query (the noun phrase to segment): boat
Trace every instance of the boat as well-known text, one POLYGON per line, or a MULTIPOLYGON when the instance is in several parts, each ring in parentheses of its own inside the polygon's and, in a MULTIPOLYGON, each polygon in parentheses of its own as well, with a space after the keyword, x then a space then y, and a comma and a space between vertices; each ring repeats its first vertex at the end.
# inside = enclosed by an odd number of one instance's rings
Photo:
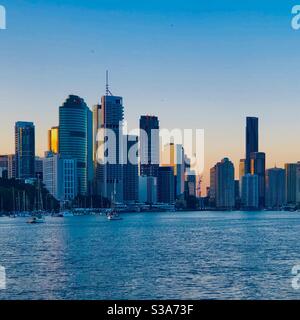
POLYGON ((112 212, 107 215, 107 219, 110 221, 115 221, 124 220, 120 217, 119 216, 119 215, 113 212, 112 212))
POLYGON ((42 217, 38 217, 34 216, 28 220, 27 223, 30 224, 40 224, 45 222, 45 219, 42 217))
POLYGON ((115 195, 116 193, 115 186, 115 182, 114 185, 114 190, 111 196, 111 203, 112 207, 108 213, 107 214, 107 219, 110 221, 116 221, 123 220, 119 215, 116 209, 115 195))
POLYGON ((59 213, 63 216, 61 217, 72 217, 75 215, 73 213, 69 211, 67 211, 59 213))

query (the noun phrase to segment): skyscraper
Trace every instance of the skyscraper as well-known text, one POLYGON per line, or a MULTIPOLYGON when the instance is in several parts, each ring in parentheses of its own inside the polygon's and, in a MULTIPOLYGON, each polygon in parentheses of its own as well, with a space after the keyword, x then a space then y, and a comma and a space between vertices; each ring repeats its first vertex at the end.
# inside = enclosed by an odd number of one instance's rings
POLYGON ((134 202, 138 201, 139 195, 139 187, 138 164, 138 136, 130 136, 126 135, 124 137, 125 141, 127 138, 127 144, 126 142, 127 147, 125 150, 127 151, 124 156, 127 161, 126 162, 123 167, 123 184, 124 182, 123 190, 124 194, 123 196, 124 202, 134 202))
POLYGON ((297 185, 297 170, 298 164, 294 163, 288 163, 290 164, 285 164, 285 185, 286 189, 285 192, 287 204, 294 205, 296 205, 297 185))
POLYGON ((31 122, 17 122, 15 125, 15 148, 16 164, 16 178, 20 179, 35 178, 35 125, 31 122))
MULTIPOLYGON (((166 166, 173 167, 175 181, 174 179, 174 191, 175 197, 179 197, 184 194, 185 180, 185 175, 184 150, 182 145, 175 145, 174 143, 170 143, 166 145, 165 144, 162 155, 161 166, 166 166)), ((191 172, 188 173, 191 174, 191 172)))
POLYGON ((157 182, 158 178, 157 177, 147 176, 139 176, 139 202, 144 203, 153 204, 157 203, 157 193, 158 189, 157 182))
POLYGON ((87 195, 89 191, 89 187, 93 177, 92 152, 92 113, 82 98, 74 95, 70 95, 65 102, 59 109, 59 152, 62 157, 68 157, 77 160, 77 177, 78 193, 82 195, 87 195))
POLYGON ((140 121, 140 159, 141 163, 140 168, 140 176, 151 176, 158 177, 159 159, 159 119, 155 116, 141 116, 140 121))
POLYGON ((36 178, 41 180, 42 182, 43 180, 43 158, 37 157, 35 159, 35 172, 36 178))
POLYGON ((58 153, 59 145, 59 127, 52 127, 48 132, 48 151, 52 152, 57 154, 58 153))
POLYGON ((114 200, 118 202, 123 202, 123 137, 123 128, 124 110, 122 97, 112 95, 109 90, 107 84, 107 90, 106 95, 101 98, 101 106, 94 107, 93 121, 94 133, 97 136, 94 139, 94 148, 98 150, 94 152, 95 161, 96 177, 97 193, 102 195, 104 197, 110 199, 114 196, 114 200))
POLYGON ((242 178, 245 174, 245 168, 246 160, 244 159, 240 159, 239 166, 239 192, 241 197, 242 189, 242 178))
POLYGON ((16 177, 16 162, 15 158, 16 159, 15 155, 8 155, 8 179, 15 179, 16 177))
POLYGON ((259 150, 259 143, 258 122, 258 118, 254 117, 247 117, 246 120, 246 157, 245 170, 245 174, 250 172, 251 168, 249 167, 251 166, 250 161, 251 153, 258 152, 259 150))
POLYGON ((8 177, 8 155, 0 155, 0 177, 5 178, 7 179, 8 177))
POLYGON ((250 154, 250 172, 252 175, 256 175, 258 176, 259 190, 259 205, 261 208, 264 207, 265 203, 265 179, 266 161, 266 157, 265 153, 261 152, 254 152, 250 154))
POLYGON ((255 174, 247 174, 242 177, 242 197, 241 195, 242 201, 242 207, 245 209, 258 209, 259 205, 259 177, 255 174))
POLYGON ((93 158, 94 180, 94 194, 100 195, 103 182, 103 178, 101 175, 101 168, 98 162, 98 151, 100 151, 99 146, 100 146, 100 142, 98 141, 99 137, 98 133, 102 132, 101 131, 101 126, 103 125, 104 121, 102 117, 104 116, 102 111, 101 113, 101 104, 98 104, 93 106, 93 158))
POLYGON ((209 197, 209 203, 212 208, 216 207, 216 166, 215 166, 210 169, 210 180, 209 197))
POLYGON ((44 178, 43 182, 46 188, 49 192, 52 195, 58 200, 64 202, 73 200, 76 196, 78 194, 77 189, 77 160, 73 159, 69 157, 62 157, 61 155, 48 152, 46 156, 43 160, 43 176, 44 178))
POLYGON ((285 197, 285 170, 280 168, 271 168, 273 169, 268 169, 266 172, 266 207, 269 208, 278 209, 283 206, 286 202, 285 197))
POLYGON ((163 203, 169 204, 173 204, 175 202, 174 191, 174 172, 173 167, 169 167, 165 166, 166 167, 159 167, 158 174, 158 202, 163 203))
POLYGON ((215 189, 216 203, 216 207, 220 209, 230 210, 234 208, 235 204, 235 189, 234 170, 234 166, 232 162, 228 158, 224 158, 221 162, 217 163, 215 167, 215 171, 211 171, 211 173, 215 172, 215 189))

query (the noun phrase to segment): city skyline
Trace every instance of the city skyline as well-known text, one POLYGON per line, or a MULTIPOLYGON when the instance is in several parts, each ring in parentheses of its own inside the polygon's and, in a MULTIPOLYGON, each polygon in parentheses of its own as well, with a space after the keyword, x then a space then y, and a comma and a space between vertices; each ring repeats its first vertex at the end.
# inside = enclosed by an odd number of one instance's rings
POLYGON ((290 27, 292 0, 270 5, 267 1, 255 1, 237 6, 233 1, 228 1, 225 8, 222 2, 196 4, 190 1, 185 5, 167 1, 163 3, 156 1, 151 5, 134 1, 125 5, 118 1, 109 1, 77 1, 76 6, 67 0, 64 7, 59 7, 49 1, 45 1, 37 6, 32 0, 17 5, 3 0, 8 13, 8 29, 0 33, 0 39, 3 49, 0 54, 0 63, 3 76, 0 80, 1 93, 0 110, 6 114, 2 121, 3 141, 0 147, 1 154, 14 152, 13 127, 16 120, 33 121, 36 126, 36 153, 41 156, 47 148, 47 130, 58 123, 57 107, 72 93, 84 98, 90 108, 97 103, 104 92, 104 76, 106 68, 111 70, 113 92, 124 96, 125 115, 130 127, 138 127, 139 115, 148 113, 157 115, 163 128, 204 128, 206 134, 205 184, 209 178, 209 168, 226 155, 233 161, 236 169, 244 153, 244 118, 249 115, 260 118, 260 147, 267 155, 267 167, 283 167, 285 163, 299 161, 296 137, 300 132, 295 115, 297 111, 297 93, 300 89, 295 70, 299 65, 296 53, 299 34, 290 27), (75 19, 84 5, 86 18, 75 19), (123 55, 121 61, 117 49, 121 44, 123 55), (25 17, 30 14, 36 18, 29 22, 25 17), (117 19, 122 24, 116 27, 113 22, 117 19), (188 112, 182 117, 183 106, 188 112), (57 35, 65 31, 65 37, 57 35), (51 12, 50 18, 45 13, 51 12), (123 38, 130 33, 131 37, 123 38))

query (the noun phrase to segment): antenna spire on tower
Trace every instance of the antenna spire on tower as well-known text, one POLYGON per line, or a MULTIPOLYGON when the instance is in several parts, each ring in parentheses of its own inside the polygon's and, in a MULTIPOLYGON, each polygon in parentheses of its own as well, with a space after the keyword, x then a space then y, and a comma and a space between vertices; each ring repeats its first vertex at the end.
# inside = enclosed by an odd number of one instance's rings
POLYGON ((109 72, 110 71, 106 70, 106 96, 111 95, 112 97, 112 94, 110 90, 109 89, 109 72))

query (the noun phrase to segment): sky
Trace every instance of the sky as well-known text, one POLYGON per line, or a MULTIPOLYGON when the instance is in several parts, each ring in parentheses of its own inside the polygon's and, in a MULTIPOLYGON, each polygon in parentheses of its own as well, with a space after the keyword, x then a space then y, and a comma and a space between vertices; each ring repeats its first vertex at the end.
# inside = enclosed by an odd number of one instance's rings
POLYGON ((296 31, 291 28, 291 10, 300 0, 184 0, 42 0, 0 0, 0 4, 5 6, 7 13, 7 30, 0 30, 0 127, 1 133, 0 154, 14 153, 14 122, 19 121, 33 121, 36 126, 36 149, 40 156, 47 148, 47 129, 58 124, 58 108, 70 94, 76 94, 84 98, 90 108, 99 101, 105 90, 105 70, 110 70, 110 82, 112 94, 124 96, 125 115, 130 127, 136 128, 141 114, 153 114, 158 116, 162 128, 205 129, 205 179, 207 183, 210 166, 228 156, 235 164, 237 173, 239 159, 244 157, 245 116, 258 116, 260 120, 260 151, 267 152, 267 163, 269 167, 300 160, 299 138, 300 134, 299 118, 300 94, 299 69, 300 30, 296 31))

